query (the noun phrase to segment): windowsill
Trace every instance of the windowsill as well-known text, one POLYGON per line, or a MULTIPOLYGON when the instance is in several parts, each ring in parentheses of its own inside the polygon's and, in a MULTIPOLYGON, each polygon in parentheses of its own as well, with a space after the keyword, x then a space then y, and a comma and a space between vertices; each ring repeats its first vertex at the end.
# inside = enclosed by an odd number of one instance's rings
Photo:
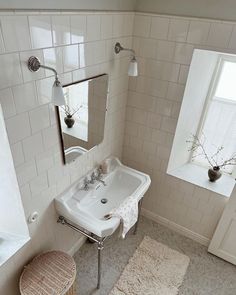
POLYGON ((230 196, 234 188, 235 183, 235 179, 229 175, 227 175, 223 174, 220 179, 219 179, 215 182, 210 182, 208 179, 207 169, 190 163, 189 163, 182 166, 171 171, 166 172, 168 173, 168 174, 176 177, 186 181, 204 188, 227 197, 231 197, 230 196))
POLYGON ((85 124, 76 125, 71 128, 68 128, 68 127, 64 125, 66 124, 62 125, 62 132, 66 134, 74 137, 84 141, 88 141, 88 133, 87 126, 85 126, 85 124))
POLYGON ((30 237, 23 237, 15 235, 12 235, 0 232, 0 266, 2 265, 19 250, 30 240, 30 237))

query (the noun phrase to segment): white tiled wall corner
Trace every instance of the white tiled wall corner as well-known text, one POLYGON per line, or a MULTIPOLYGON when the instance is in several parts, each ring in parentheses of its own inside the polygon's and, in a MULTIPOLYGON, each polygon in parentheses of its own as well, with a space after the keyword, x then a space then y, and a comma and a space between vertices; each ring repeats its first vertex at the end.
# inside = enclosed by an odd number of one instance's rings
POLYGON ((151 18, 150 16, 142 15, 137 15, 135 16, 134 25, 134 36, 147 37, 149 36, 151 27, 151 18))
MULTIPOLYGON (((19 273, 24 263, 35 254, 40 251, 55 247, 67 251, 78 238, 74 233, 56 224, 56 215, 53 205, 53 198, 70 184, 83 175, 97 163, 111 154, 121 156, 123 147, 123 161, 131 166, 149 173, 152 178, 152 186, 144 203, 145 208, 207 237, 211 237, 226 200, 221 196, 200 191, 193 185, 166 175, 166 167, 171 147, 192 53, 194 48, 204 48, 214 50, 225 50, 235 53, 236 44, 235 23, 223 23, 217 21, 144 14, 140 13, 106 13, 51 14, 47 11, 33 14, 8 12, 0 16, 0 66, 2 70, 0 76, 0 101, 2 105, 8 134, 22 196, 26 217, 33 210, 39 210, 40 216, 39 222, 29 227, 33 239, 6 264, 3 272, 8 274, 6 280, 0 280, 0 289, 5 291, 4 295, 13 295, 17 287, 18 277, 14 276, 16 262, 19 267, 19 273), (54 108, 50 103, 51 89, 53 74, 42 69, 36 73, 31 73, 27 67, 27 61, 30 55, 36 55, 42 62, 57 68, 62 82, 66 83, 105 72, 109 73, 110 90, 104 142, 87 154, 68 166, 62 166, 54 108), (115 55, 113 50, 116 40, 126 47, 133 47, 137 53, 140 76, 129 80, 129 86, 127 76, 128 62, 128 54, 115 55), (18 35, 20 30, 23 38, 11 40, 8 35, 18 35), (126 108, 126 98, 128 91, 128 85, 130 90, 126 108)), ((2 268, 0 275, 2 279, 2 268)))
POLYGON ((211 238, 224 207, 227 201, 224 197, 199 188, 191 184, 166 174, 167 165, 186 83, 190 64, 194 48, 199 48, 236 53, 236 34, 235 23, 226 23, 212 20, 137 13, 135 17, 133 46, 136 51, 139 64, 139 76, 129 80, 129 89, 126 113, 126 123, 123 152, 123 161, 133 167, 149 173, 152 179, 152 185, 147 195, 144 199, 144 207, 153 213, 162 216, 203 236, 211 238))
POLYGON ((128 57, 127 53, 116 56, 113 49, 115 42, 113 32, 114 20, 123 25, 116 40, 129 47, 132 43, 134 13, 104 13, 52 14, 48 13, 40 14, 28 14, 24 12, 0 16, 0 102, 3 108, 4 116, 23 202, 26 218, 34 211, 39 211, 39 221, 29 226, 32 240, 5 264, 4 271, 9 274, 6 280, 2 279, 2 267, 0 271, 0 290, 4 290, 4 295, 11 295, 16 293, 18 277, 13 275, 16 271, 16 265, 18 265, 17 274, 21 272, 24 263, 37 253, 50 248, 57 248, 67 251, 74 245, 79 236, 56 223, 56 215, 53 203, 53 198, 82 176, 95 165, 111 154, 121 157, 124 131, 126 102, 128 87, 128 57), (50 103, 51 97, 51 90, 54 79, 52 72, 41 69, 37 72, 31 73, 27 67, 27 60, 32 55, 37 56, 43 64, 57 68, 61 83, 68 83, 106 72, 109 76, 109 81, 111 88, 108 99, 109 106, 106 120, 104 142, 90 152, 69 165, 65 166, 62 163, 54 106, 50 103))
POLYGON ((160 39, 167 39, 168 34, 169 30, 169 25, 170 21, 169 18, 159 17, 152 17, 151 20, 151 27, 150 36, 151 38, 160 39))

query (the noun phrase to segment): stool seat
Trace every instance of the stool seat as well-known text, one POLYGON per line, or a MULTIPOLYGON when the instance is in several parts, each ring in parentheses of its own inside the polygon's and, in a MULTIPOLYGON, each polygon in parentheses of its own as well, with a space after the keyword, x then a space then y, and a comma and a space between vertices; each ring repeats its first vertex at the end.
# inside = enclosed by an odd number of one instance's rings
POLYGON ((75 280, 76 274, 76 265, 74 259, 69 255, 61 251, 51 251, 44 253, 37 256, 25 267, 20 278, 20 284, 19 282, 20 292, 23 295, 63 295, 67 293, 72 286, 75 280))

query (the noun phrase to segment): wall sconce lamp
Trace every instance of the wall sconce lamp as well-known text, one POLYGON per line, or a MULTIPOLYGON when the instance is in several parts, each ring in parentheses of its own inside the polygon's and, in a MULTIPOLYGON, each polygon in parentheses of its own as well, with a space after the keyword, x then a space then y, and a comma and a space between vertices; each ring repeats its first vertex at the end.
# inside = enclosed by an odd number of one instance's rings
POLYGON ((130 51, 132 53, 132 57, 130 61, 128 72, 128 75, 131 76, 138 76, 138 66, 137 61, 135 55, 135 51, 132 49, 130 49, 122 47, 120 43, 118 42, 117 42, 114 49, 116 54, 117 54, 121 51, 130 51))
POLYGON ((55 69, 41 64, 39 59, 37 57, 33 56, 31 56, 28 60, 28 69, 32 72, 36 72, 41 68, 47 69, 53 71, 55 75, 55 81, 52 87, 52 103, 57 106, 65 105, 65 99, 63 91, 62 86, 58 78, 58 74, 56 70, 55 69))

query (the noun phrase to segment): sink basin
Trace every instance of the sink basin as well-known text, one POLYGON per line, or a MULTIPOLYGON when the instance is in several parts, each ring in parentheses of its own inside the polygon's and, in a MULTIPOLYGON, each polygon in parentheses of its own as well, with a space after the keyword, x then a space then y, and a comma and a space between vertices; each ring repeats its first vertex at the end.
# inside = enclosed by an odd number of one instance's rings
POLYGON ((66 162, 68 163, 74 161, 77 157, 82 155, 88 151, 86 149, 79 146, 74 146, 72 147, 71 147, 65 150, 65 154, 66 162))
POLYGON ((117 158, 110 158, 111 171, 103 177, 103 181, 105 181, 106 187, 102 183, 97 181, 93 184, 89 184, 89 188, 86 192, 83 188, 83 181, 80 180, 55 199, 55 205, 58 213, 69 220, 76 225, 100 237, 105 237, 111 235, 116 230, 120 223, 120 219, 117 217, 112 217, 109 219, 105 218, 111 211, 113 209, 118 207, 124 199, 130 196, 137 198, 138 202, 142 198, 149 187, 151 182, 150 178, 148 175, 123 165, 117 158))

